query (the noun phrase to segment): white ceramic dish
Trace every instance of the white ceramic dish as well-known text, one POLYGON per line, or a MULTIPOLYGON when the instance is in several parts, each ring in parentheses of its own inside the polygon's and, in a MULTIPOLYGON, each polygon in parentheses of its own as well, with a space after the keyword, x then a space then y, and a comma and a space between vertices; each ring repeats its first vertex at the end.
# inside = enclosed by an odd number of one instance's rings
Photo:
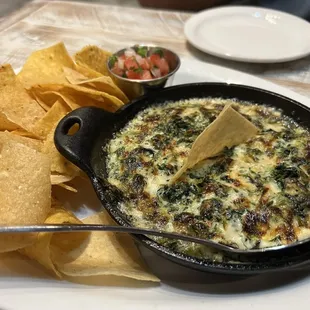
POLYGON ((288 61, 300 58, 310 54, 310 23, 298 17, 283 12, 255 7, 241 6, 230 6, 207 10, 194 15, 186 22, 184 30, 186 38, 192 45, 201 50, 212 55, 237 61, 263 63, 271 63, 288 61))
MULTIPOLYGON (((88 278, 87 282, 92 285, 79 284, 82 279, 75 279, 76 283, 55 280, 47 275, 41 267, 18 255, 0 255, 0 310, 7 310, 66 310, 70 309, 79 310, 89 309, 166 310, 176 309, 183 310, 193 309, 198 310, 213 309, 250 310, 270 309, 274 310, 291 309, 298 304, 301 309, 308 307, 310 284, 310 268, 283 273, 264 275, 243 279, 237 279, 229 276, 201 273, 183 268, 164 260, 148 251, 144 251, 143 255, 163 281, 160 285, 137 282, 133 280, 107 277, 88 278)), ((194 82, 219 82, 236 83, 264 88, 284 95, 310 106, 310 99, 256 77, 233 70, 192 60, 182 59, 182 65, 174 80, 175 84, 194 82)), ((60 188, 58 197, 64 201, 67 207, 80 211, 76 215, 83 217, 99 209, 100 204, 89 184, 85 181, 79 181, 80 192, 76 194, 69 194, 60 188)))

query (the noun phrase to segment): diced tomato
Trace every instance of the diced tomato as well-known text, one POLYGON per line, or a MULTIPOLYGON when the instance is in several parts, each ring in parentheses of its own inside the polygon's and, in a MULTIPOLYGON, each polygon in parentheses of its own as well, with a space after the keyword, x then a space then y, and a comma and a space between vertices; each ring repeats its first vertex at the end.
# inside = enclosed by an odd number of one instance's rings
POLYGON ((150 57, 150 61, 152 65, 158 67, 160 71, 162 76, 163 76, 169 73, 170 70, 169 67, 168 63, 165 58, 159 58, 161 57, 157 54, 152 54, 150 57))
POLYGON ((115 66, 110 70, 115 74, 121 76, 123 75, 124 71, 125 70, 120 69, 117 62, 113 65, 115 66))
POLYGON ((141 68, 144 70, 148 70, 150 69, 150 65, 147 60, 148 59, 142 58, 141 62, 140 63, 141 68))
POLYGON ((141 81, 142 80, 145 80, 152 79, 152 76, 149 70, 143 70, 143 71, 140 76, 141 81))
POLYGON ((125 67, 129 70, 137 69, 139 67, 137 62, 134 57, 129 57, 131 58, 126 58, 124 63, 125 67))
POLYGON ((140 75, 139 73, 132 70, 128 70, 130 71, 127 71, 127 77, 130 79, 140 79, 140 75))
POLYGON ((157 65, 160 61, 160 56, 156 54, 153 54, 149 57, 150 61, 151 67, 155 67, 154 66, 158 67, 157 65))
POLYGON ((156 65, 156 67, 158 62, 159 64, 160 59, 161 59, 159 55, 157 54, 152 54, 149 58, 152 65, 156 65))
POLYGON ((162 75, 165 75, 169 73, 170 69, 167 61, 165 60, 167 59, 161 58, 160 63, 157 65, 160 70, 162 75))
POLYGON ((168 74, 170 70, 169 71, 169 66, 168 61, 159 54, 155 53, 146 58, 141 56, 140 54, 136 54, 132 56, 131 51, 127 51, 127 55, 126 53, 117 57, 117 61, 112 69, 112 72, 117 75, 131 79, 138 79, 145 80, 157 78, 168 74))

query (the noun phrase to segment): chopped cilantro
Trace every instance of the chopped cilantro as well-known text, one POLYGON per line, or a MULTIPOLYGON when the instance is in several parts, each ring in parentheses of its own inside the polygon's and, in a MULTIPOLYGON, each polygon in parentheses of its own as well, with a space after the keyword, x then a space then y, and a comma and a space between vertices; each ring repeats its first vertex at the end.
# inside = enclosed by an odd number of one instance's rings
POLYGON ((157 54, 158 55, 162 58, 164 57, 164 53, 162 49, 156 48, 153 52, 153 54, 157 54))
POLYGON ((133 71, 137 73, 142 73, 143 71, 144 70, 140 67, 133 69, 133 71))
POLYGON ((110 62, 110 66, 113 67, 114 67, 115 63, 118 61, 118 57, 114 55, 112 57, 111 55, 109 62, 110 62))
POLYGON ((136 53, 137 51, 137 54, 144 58, 147 56, 147 47, 138 47, 136 53))

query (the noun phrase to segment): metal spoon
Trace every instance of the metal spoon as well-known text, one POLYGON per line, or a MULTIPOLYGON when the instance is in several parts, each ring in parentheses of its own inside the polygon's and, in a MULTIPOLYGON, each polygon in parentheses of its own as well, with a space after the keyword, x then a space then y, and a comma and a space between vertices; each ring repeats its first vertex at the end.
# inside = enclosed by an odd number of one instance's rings
POLYGON ((151 229, 147 229, 131 227, 90 224, 67 224, 63 225, 59 224, 46 224, 42 225, 12 226, 0 226, 0 233, 24 233, 47 232, 53 233, 56 232, 74 232, 97 231, 104 231, 135 234, 148 235, 180 240, 197 243, 228 254, 246 255, 261 254, 265 254, 272 252, 290 249, 306 243, 310 241, 310 238, 295 242, 287 245, 283 245, 265 248, 251 249, 241 249, 235 248, 229 245, 218 243, 214 241, 181 234, 151 229))

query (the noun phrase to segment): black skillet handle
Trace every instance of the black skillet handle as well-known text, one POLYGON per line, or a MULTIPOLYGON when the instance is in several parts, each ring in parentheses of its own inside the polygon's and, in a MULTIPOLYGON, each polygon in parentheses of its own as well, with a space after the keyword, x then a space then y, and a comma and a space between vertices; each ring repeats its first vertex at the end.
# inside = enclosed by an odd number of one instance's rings
POLYGON ((94 145, 102 130, 110 125, 116 115, 96 107, 82 107, 71 112, 64 117, 59 123, 56 128, 54 138, 54 142, 57 149, 64 157, 77 166, 89 175, 93 174, 91 163, 91 155, 94 145), (69 134, 69 130, 76 124, 78 125, 78 129, 74 134, 69 134))

